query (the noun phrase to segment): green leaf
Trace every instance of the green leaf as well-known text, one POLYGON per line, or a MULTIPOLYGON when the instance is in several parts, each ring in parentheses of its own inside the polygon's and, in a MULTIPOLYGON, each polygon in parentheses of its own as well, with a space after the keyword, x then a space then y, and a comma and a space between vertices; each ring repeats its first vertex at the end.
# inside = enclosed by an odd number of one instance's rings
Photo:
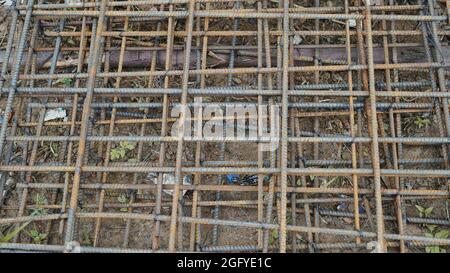
POLYGON ((277 229, 273 229, 272 232, 272 238, 274 239, 278 239, 279 235, 278 237, 278 230, 277 229))
POLYGON ((73 46, 77 45, 76 44, 73 39, 69 38, 67 41, 67 43, 73 46))
POLYGON ((440 253, 441 252, 439 247, 438 246, 435 246, 431 247, 431 252, 429 253, 440 253))
POLYGON ((432 213, 433 209, 433 207, 428 207, 430 208, 426 208, 424 211, 424 213, 427 217, 428 216, 432 213))
POLYGON ((125 157, 126 153, 126 151, 127 150, 121 149, 117 152, 119 152, 120 158, 121 158, 125 157))
POLYGON ((71 85, 72 81, 72 79, 70 78, 64 78, 63 77, 62 82, 66 87, 71 85))
POLYGON ((34 242, 38 244, 42 242, 47 236, 47 234, 45 233, 40 233, 38 230, 34 229, 28 233, 31 238, 32 238, 34 242))
POLYGON ((121 203, 126 203, 127 201, 127 200, 126 196, 122 194, 123 195, 118 196, 118 201, 121 203))
POLYGON ((449 236, 449 231, 447 230, 442 230, 440 231, 435 234, 435 238, 443 239, 447 239, 449 236))
POLYGON ((277 240, 279 236, 278 231, 277 229, 273 229, 271 233, 271 235, 269 239, 269 243, 270 245, 274 244, 276 240, 277 240))
POLYGON ((17 235, 31 223, 32 222, 27 222, 23 224, 23 225, 11 232, 2 237, 0 237, 0 243, 6 243, 13 239, 16 235, 17 235))
POLYGON ((113 160, 118 159, 118 155, 117 150, 113 149, 112 149, 110 153, 111 160, 113 160))
POLYGON ((429 119, 423 118, 419 116, 418 116, 414 122, 415 124, 419 129, 425 126, 427 126, 432 122, 429 119))
POLYGON ((123 212, 128 212, 128 209, 126 208, 120 208, 120 211, 123 212))
POLYGON ((432 238, 434 238, 434 235, 430 233, 425 233, 425 237, 432 238))
POLYGON ((41 194, 37 193, 35 199, 36 205, 40 206, 45 205, 47 204, 47 200, 45 196, 41 194))
POLYGON ((443 248, 442 250, 440 247, 436 246, 429 246, 425 248, 426 252, 429 253, 442 253, 443 248))
POLYGON ((120 143, 120 147, 121 147, 125 150, 132 150, 136 147, 135 146, 134 144, 127 141, 121 141, 120 143))
POLYGON ((430 232, 432 232, 436 229, 437 225, 426 224, 426 226, 430 232))
POLYGON ((110 153, 111 159, 112 160, 120 159, 124 157, 126 153, 125 149, 124 149, 120 147, 118 148, 112 149, 110 153))
POLYGON ((431 225, 425 224, 425 225, 432 234, 433 232, 437 227, 437 225, 431 225))
POLYGON ((39 237, 39 232, 36 230, 34 229, 30 231, 30 235, 32 238, 36 238, 39 237))
POLYGON ((423 213, 424 212, 424 208, 423 207, 419 205, 415 205, 415 206, 419 212, 423 213))

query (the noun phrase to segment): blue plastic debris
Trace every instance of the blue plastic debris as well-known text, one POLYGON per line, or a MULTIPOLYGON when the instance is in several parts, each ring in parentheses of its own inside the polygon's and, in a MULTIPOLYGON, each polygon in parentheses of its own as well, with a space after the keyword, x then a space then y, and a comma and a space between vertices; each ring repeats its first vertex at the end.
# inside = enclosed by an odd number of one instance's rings
POLYGON ((362 213, 360 214, 365 213, 365 210, 363 206, 360 206, 359 209, 359 213, 362 213))
POLYGON ((345 210, 347 206, 346 205, 346 204, 342 202, 338 204, 336 208, 338 210, 345 210))
MULTIPOLYGON (((258 175, 242 175, 242 176, 238 174, 227 174, 226 177, 227 184, 231 184, 248 185, 254 185, 258 183, 258 175)), ((266 175, 264 178, 263 182, 268 182, 270 179, 271 175, 266 175)))
POLYGON ((227 184, 234 184, 239 182, 240 180, 240 176, 237 174, 227 174, 226 177, 227 184))
POLYGON ((257 184, 258 180, 258 176, 256 175, 249 175, 245 176, 241 179, 240 184, 245 185, 250 185, 257 184))

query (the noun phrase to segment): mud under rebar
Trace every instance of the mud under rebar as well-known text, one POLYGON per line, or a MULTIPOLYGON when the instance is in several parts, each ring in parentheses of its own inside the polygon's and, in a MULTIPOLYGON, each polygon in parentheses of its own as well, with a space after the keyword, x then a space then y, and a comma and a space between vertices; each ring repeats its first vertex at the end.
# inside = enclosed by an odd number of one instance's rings
POLYGON ((19 0, 6 10, 4 39, 0 34, 1 90, 0 171, 0 251, 103 252, 161 252, 188 251, 211 252, 315 252, 338 251, 410 252, 444 250, 450 245, 450 239, 443 235, 449 228, 450 171, 449 166, 450 122, 448 98, 450 53, 447 1, 349 0, 331 1, 309 0, 141 0, 137 1, 85 0, 45 1, 19 0))

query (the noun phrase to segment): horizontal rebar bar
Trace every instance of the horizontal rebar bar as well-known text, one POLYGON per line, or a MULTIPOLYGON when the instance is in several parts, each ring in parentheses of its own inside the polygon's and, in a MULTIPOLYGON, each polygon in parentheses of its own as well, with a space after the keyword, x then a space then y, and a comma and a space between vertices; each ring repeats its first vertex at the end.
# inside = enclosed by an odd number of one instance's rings
POLYGON ((437 225, 431 233, 447 230, 449 225, 450 172, 449 168, 450 120, 449 97, 450 57, 448 15, 435 1, 414 1, 407 4, 394 1, 335 1, 331 7, 322 1, 221 0, 55 1, 16 1, 6 12, 5 33, 0 33, 0 121, 0 233, 5 234, 26 225, 8 242, 0 244, 0 252, 188 252, 349 251, 386 252, 424 251, 429 246, 448 250, 450 240, 422 234, 426 225, 437 225), (234 134, 207 134, 208 121, 216 121, 234 134), (29 238, 30 223, 38 232, 47 235, 40 245, 29 238), (213 109, 222 111, 223 117, 209 113, 213 109), (421 210, 433 210, 425 218, 421 210), (242 111, 227 113, 230 108, 242 111))

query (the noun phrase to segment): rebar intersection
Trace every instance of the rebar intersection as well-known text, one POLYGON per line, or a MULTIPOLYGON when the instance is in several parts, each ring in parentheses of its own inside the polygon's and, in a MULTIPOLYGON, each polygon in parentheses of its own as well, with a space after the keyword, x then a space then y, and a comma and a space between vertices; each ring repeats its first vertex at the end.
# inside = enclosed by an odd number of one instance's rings
MULTIPOLYGON (((24 227, 10 242, 0 244, 2 250, 110 252, 207 251, 311 252, 365 249, 378 252, 423 250, 427 246, 448 247, 450 239, 424 235, 448 228, 449 170, 448 166, 449 122, 448 92, 449 81, 448 14, 439 1, 278 1, 184 0, 55 2, 27 0, 20 2, 10 11, 7 38, 2 45, 1 95, 2 125, 0 133, 1 173, 0 231, 4 233, 24 227), (204 136, 208 107, 244 107, 257 109, 257 136, 204 136), (276 149, 267 151, 264 145, 270 141, 263 133, 262 105, 279 109, 276 149), (188 130, 192 137, 170 134, 176 121, 181 132, 188 130), (62 117, 49 119, 51 110, 65 111, 62 117), (424 209, 433 207, 433 214, 418 213, 416 206, 424 209), (166 174, 173 177, 174 184, 164 184, 166 174), (193 176, 190 184, 182 183, 186 175, 193 176), (186 129, 186 121, 195 121, 196 126, 186 129), (227 180, 231 174, 238 178, 239 182, 227 180), (147 177, 155 173, 155 184, 147 177)), ((244 116, 236 116, 236 125, 243 119, 242 130, 251 130, 251 115, 244 112, 244 116)))

